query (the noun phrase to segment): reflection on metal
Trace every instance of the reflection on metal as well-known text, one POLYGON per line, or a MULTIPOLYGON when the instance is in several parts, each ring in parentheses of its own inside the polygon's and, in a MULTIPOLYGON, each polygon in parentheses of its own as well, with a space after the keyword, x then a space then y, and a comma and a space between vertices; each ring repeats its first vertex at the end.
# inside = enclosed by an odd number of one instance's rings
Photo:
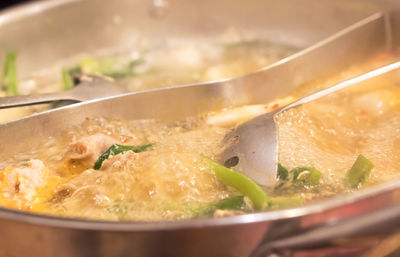
POLYGON ((162 18, 168 15, 170 5, 168 0, 152 0, 152 4, 150 10, 150 15, 155 18, 162 18))
MULTIPOLYGON (((271 66, 260 75, 255 73, 242 77, 233 84, 228 81, 197 86, 184 86, 172 89, 136 93, 78 104, 0 125, 0 163, 28 146, 33 148, 49 135, 53 136, 69 127, 80 123, 88 116, 102 115, 129 119, 154 118, 175 119, 224 106, 265 102, 290 92, 300 84, 337 73, 386 49, 388 43, 384 17, 375 7, 363 4, 349 8, 335 1, 307 0, 307 5, 302 1, 254 1, 254 5, 232 0, 208 1, 174 1, 174 6, 166 17, 156 22, 148 18, 148 1, 121 0, 119 5, 107 0, 87 1, 61 1, 35 15, 24 8, 0 15, 0 45, 6 50, 13 48, 21 49, 21 68, 26 73, 38 66, 53 64, 57 60, 84 51, 123 43, 131 44, 139 34, 157 41, 170 37, 213 37, 231 25, 254 35, 265 34, 280 42, 294 42, 299 48, 310 47, 306 50, 279 63, 271 66), (105 21, 113 21, 114 15, 120 15, 122 23, 115 29, 106 30, 105 21), (310 46, 340 30, 342 32, 315 46, 310 46), (342 30, 359 20, 364 20, 351 29, 342 30)), ((258 213, 228 218, 191 220, 175 222, 148 223, 95 221, 50 217, 0 208, 0 254, 11 256, 69 257, 94 256, 98 257, 121 256, 189 256, 193 257, 218 256, 242 257, 250 255, 259 245, 307 230, 380 210, 388 209, 399 204, 400 182, 396 181, 347 196, 339 197, 319 203, 294 209, 258 213)), ((28 7, 46 6, 50 0, 28 7)))
POLYGON ((126 93, 125 89, 101 77, 89 76, 90 77, 81 78, 81 83, 73 88, 69 90, 60 92, 41 94, 31 95, 20 95, 16 96, 0 97, 0 109, 7 108, 31 105, 64 101, 70 102, 71 104, 73 103, 95 99, 110 96, 126 93))

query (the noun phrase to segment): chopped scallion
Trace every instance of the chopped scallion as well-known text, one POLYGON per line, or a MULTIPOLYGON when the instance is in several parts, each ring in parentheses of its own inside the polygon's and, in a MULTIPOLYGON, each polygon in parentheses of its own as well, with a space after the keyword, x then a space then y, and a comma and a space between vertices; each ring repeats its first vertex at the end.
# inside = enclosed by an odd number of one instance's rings
POLYGON ((64 68, 62 70, 62 78, 63 86, 62 90, 68 90, 74 87, 74 84, 73 79, 70 75, 68 71, 68 69, 64 68))
POLYGON ((245 202, 244 197, 245 196, 233 196, 235 197, 231 197, 227 198, 214 202, 208 204, 204 207, 199 208, 196 212, 203 216, 203 215, 208 216, 212 215, 216 210, 235 210, 244 211, 248 210, 248 208, 245 202))
POLYGON ((291 170, 291 172, 293 177, 293 181, 296 182, 300 182, 306 185, 309 185, 314 186, 319 184, 321 173, 320 171, 313 167, 298 167, 291 170))
POLYGON ((365 184, 367 181, 371 171, 373 169, 374 165, 372 162, 362 155, 360 154, 357 158, 350 170, 347 172, 345 180, 345 185, 348 187, 353 188, 357 188, 365 184))
POLYGON ((12 96, 20 94, 19 93, 18 88, 17 73, 16 62, 17 54, 15 51, 11 51, 7 53, 5 63, 3 70, 2 85, 3 83, 6 87, 6 93, 8 96, 12 96))
POLYGON ((245 196, 249 197, 249 198, 253 203, 256 210, 262 210, 268 207, 270 200, 268 196, 264 190, 260 187, 252 180, 246 176, 232 169, 223 166, 213 161, 207 159, 207 161, 214 172, 217 178, 224 184, 232 187, 236 189, 240 192, 245 196))
POLYGON ((279 180, 287 180, 289 176, 289 172, 288 171, 285 167, 280 164, 282 163, 278 163, 278 169, 277 176, 279 180))

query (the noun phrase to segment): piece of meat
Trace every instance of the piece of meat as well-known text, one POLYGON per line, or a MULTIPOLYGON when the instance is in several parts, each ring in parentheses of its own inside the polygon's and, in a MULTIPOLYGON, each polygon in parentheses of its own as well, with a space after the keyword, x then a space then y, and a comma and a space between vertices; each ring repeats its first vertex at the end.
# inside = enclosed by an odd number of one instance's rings
POLYGON ((120 154, 115 155, 109 158, 103 162, 102 166, 102 170, 109 171, 119 170, 123 170, 128 169, 133 170, 134 168, 139 155, 142 155, 146 153, 136 153, 132 151, 127 151, 127 152, 120 154))
POLYGON ((97 134, 85 137, 84 137, 73 143, 69 145, 67 152, 64 158, 67 162, 83 167, 83 170, 92 167, 101 154, 102 154, 112 145, 118 143, 118 141, 106 135, 102 134, 97 134))
POLYGON ((66 183, 57 186, 55 190, 56 194, 53 200, 57 202, 60 202, 64 199, 71 196, 76 190, 101 183, 101 179, 104 173, 126 170, 133 171, 136 166, 136 162, 138 158, 139 154, 132 151, 127 151, 127 152, 113 156, 111 156, 106 160, 104 161, 100 170, 95 170, 90 168, 85 170, 78 175, 73 178, 66 183))
POLYGON ((28 162, 28 166, 23 168, 7 168, 1 172, 2 178, 0 182, 1 186, 2 196, 8 200, 13 201, 16 205, 17 208, 20 208, 32 206, 35 202, 35 197, 37 193, 37 189, 42 186, 46 184, 46 178, 49 174, 48 169, 44 165, 42 161, 38 160, 32 160, 28 162))

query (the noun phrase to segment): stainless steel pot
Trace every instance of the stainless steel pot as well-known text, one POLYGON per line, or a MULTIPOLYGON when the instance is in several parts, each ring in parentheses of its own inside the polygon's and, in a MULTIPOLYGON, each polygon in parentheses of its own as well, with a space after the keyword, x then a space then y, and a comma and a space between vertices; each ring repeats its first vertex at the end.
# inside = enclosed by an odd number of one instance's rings
MULTIPOLYGON (((22 149, 31 148, 40 143, 39 139, 78 123, 100 108, 106 116, 130 118, 181 118, 202 111, 233 104, 247 104, 264 102, 286 94, 302 84, 337 73, 352 65, 362 62, 377 53, 388 50, 392 42, 389 20, 380 7, 372 3, 332 1, 256 1, 245 4, 241 1, 171 1, 166 9, 154 9, 154 3, 142 1, 122 1, 113 2, 104 0, 78 1, 39 2, 8 11, 0 15, 0 46, 4 49, 19 49, 21 53, 21 76, 41 65, 48 65, 64 57, 116 45, 133 44, 141 36, 155 42, 164 40, 168 37, 212 38, 231 25, 250 35, 261 35, 268 39, 293 45, 303 50, 294 55, 268 67, 269 73, 259 81, 250 74, 233 86, 229 81, 217 87, 211 83, 201 87, 196 85, 173 89, 131 94, 117 100, 125 102, 125 108, 119 109, 113 104, 114 98, 82 104, 83 109, 77 110, 77 105, 66 107, 51 119, 45 114, 8 123, 0 128, 0 163, 22 149), (124 23, 114 25, 112 20, 117 14, 124 23), (75 118, 67 121, 62 117, 73 114, 75 118)), ((379 241, 379 235, 395 233, 400 226, 400 180, 361 191, 352 195, 338 197, 325 201, 293 209, 252 214, 228 218, 152 223, 93 221, 43 216, 0 208, 0 256, 80 257, 139 256, 219 256, 290 256, 295 253, 323 248, 340 249, 348 254, 361 254, 379 241)))
POLYGON ((373 4, 367 4, 362 1, 351 3, 338 1, 296 0, 267 1, 257 0, 245 4, 238 0, 199 1, 169 0, 141 0, 137 1, 123 0, 112 1, 102 0, 62 0, 52 1, 48 0, 25 5, 3 12, 0 17, 0 46, 2 51, 18 49, 19 57, 18 65, 20 78, 24 78, 30 72, 56 64, 61 60, 83 53, 91 54, 101 49, 134 47, 144 41, 150 44, 159 44, 170 39, 194 39, 211 41, 220 36, 230 28, 234 28, 245 38, 254 38, 265 39, 271 42, 284 44, 299 49, 303 49, 376 12, 379 8, 373 4))

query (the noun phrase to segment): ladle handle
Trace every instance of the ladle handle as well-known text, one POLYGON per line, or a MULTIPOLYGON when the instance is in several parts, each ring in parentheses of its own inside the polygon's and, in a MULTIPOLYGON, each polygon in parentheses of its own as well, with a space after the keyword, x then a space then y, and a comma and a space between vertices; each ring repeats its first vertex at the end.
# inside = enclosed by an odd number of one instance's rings
POLYGON ((61 92, 59 93, 51 93, 32 95, 22 95, 14 96, 0 97, 0 109, 31 105, 48 103, 60 101, 73 101, 77 102, 80 101, 73 96, 69 94, 63 93, 65 92, 61 92))
POLYGON ((327 95, 338 91, 361 82, 378 76, 393 70, 400 68, 400 61, 393 63, 377 69, 373 70, 369 72, 356 77, 345 81, 328 88, 319 91, 308 96, 302 98, 284 107, 279 111, 282 111, 294 107, 307 103, 327 95))

